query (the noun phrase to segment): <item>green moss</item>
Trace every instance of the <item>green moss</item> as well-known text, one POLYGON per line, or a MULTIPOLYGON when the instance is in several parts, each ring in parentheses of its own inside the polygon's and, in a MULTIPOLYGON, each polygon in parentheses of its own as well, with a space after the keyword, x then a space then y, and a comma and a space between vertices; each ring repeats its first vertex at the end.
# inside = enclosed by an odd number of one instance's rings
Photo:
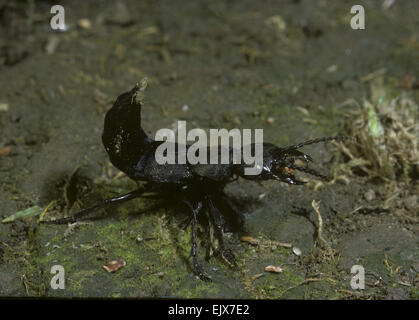
POLYGON ((411 299, 418 300, 419 300, 419 288, 415 287, 412 287, 410 290, 410 295, 411 299))

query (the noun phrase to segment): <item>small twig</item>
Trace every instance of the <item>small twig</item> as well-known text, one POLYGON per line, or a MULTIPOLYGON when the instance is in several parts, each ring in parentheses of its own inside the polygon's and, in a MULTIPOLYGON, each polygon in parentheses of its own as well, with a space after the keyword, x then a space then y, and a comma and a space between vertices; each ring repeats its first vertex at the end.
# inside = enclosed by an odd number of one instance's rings
POLYGON ((274 246, 278 246, 286 248, 292 248, 292 244, 291 243, 287 243, 281 242, 270 240, 264 241, 266 240, 262 240, 261 243, 262 246, 272 247, 274 246))
POLYGON ((404 286, 410 287, 413 285, 407 282, 399 281, 398 281, 397 283, 404 286))
POLYGON ((348 156, 351 160, 355 158, 354 157, 348 148, 346 148, 342 142, 340 142, 332 141, 332 143, 338 147, 342 152, 348 156))
POLYGON ((25 289, 27 297, 28 295, 29 297, 29 286, 33 286, 33 284, 29 281, 27 279, 25 274, 24 273, 21 277, 21 281, 23 282, 25 289))
POLYGON ((363 206, 360 206, 354 209, 354 210, 349 213, 349 215, 351 215, 355 213, 364 208, 363 206))
POLYGON ((391 195, 385 200, 383 205, 383 209, 385 209, 389 208, 390 204, 389 206, 390 202, 392 202, 398 195, 399 197, 400 192, 399 190, 395 192, 391 195))
POLYGON ((37 219, 37 223, 40 223, 43 219, 44 216, 48 210, 52 205, 54 202, 55 204, 55 200, 52 200, 45 208, 42 212, 38 220, 37 219))
POLYGON ((291 243, 287 243, 269 240, 267 240, 259 239, 248 236, 242 236, 240 239, 241 241, 249 243, 254 245, 258 245, 262 247, 270 247, 277 246, 287 248, 292 248, 292 244, 291 243))
POLYGON ((318 219, 317 236, 317 240, 321 240, 326 246, 329 250, 331 249, 330 246, 327 241, 323 238, 322 234, 323 222, 321 215, 319 211, 319 202, 316 202, 314 199, 312 202, 312 206, 317 215, 318 219))
POLYGON ((360 78, 360 81, 363 82, 367 82, 379 76, 384 75, 387 71, 387 69, 385 68, 381 68, 360 78))
POLYGON ((333 283, 337 283, 336 282, 334 279, 328 278, 307 278, 298 284, 294 286, 288 288, 282 293, 288 292, 286 291, 292 290, 302 285, 304 285, 313 282, 328 281, 333 283))

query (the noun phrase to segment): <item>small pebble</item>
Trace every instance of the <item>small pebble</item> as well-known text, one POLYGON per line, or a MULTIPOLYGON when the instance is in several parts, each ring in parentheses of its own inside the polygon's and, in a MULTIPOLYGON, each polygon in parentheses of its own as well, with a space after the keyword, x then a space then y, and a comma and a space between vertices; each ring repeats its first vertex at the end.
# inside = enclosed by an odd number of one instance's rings
POLYGON ((268 117, 267 119, 267 123, 272 124, 275 122, 275 118, 273 117, 268 117))
POLYGON ((293 253, 297 256, 301 256, 302 252, 301 249, 300 249, 297 247, 293 247, 292 249, 293 253))
POLYGON ((330 66, 325 70, 329 73, 332 73, 338 70, 338 66, 336 64, 334 64, 330 66))
POLYGON ((373 201, 371 200, 375 199, 375 194, 374 190, 370 189, 366 192, 365 192, 364 196, 367 201, 373 201))
POLYGON ((5 112, 7 112, 9 109, 9 105, 6 103, 4 103, 0 102, 0 111, 5 112))
POLYGON ((78 25, 81 29, 85 29, 86 30, 91 29, 92 25, 89 19, 79 19, 77 25, 78 23, 78 25))

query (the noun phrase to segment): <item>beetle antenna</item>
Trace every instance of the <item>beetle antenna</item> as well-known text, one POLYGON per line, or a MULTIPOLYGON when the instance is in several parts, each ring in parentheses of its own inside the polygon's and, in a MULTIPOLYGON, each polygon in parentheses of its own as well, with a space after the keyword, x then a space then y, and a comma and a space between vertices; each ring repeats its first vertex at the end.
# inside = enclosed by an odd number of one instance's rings
POLYGON ((329 177, 326 176, 319 173, 316 170, 306 167, 292 166, 289 168, 293 169, 307 173, 311 175, 316 176, 322 179, 323 180, 330 181, 329 177))
POLYGON ((295 150, 300 148, 304 146, 318 143, 322 142, 335 141, 354 140, 356 141, 355 137, 348 136, 334 136, 330 137, 325 137, 308 140, 304 142, 286 147, 281 150, 282 152, 286 151, 295 150))

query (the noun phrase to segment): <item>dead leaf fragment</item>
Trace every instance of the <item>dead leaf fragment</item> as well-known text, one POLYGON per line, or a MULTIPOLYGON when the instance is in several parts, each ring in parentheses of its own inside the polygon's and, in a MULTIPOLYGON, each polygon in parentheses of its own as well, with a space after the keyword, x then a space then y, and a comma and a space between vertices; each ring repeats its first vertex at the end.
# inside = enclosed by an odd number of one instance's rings
POLYGON ((270 265, 266 267, 265 266, 265 271, 267 272, 276 273, 280 273, 284 270, 279 266, 276 266, 270 265))
POLYGON ((254 238, 249 236, 242 236, 240 239, 241 241, 256 245, 260 243, 259 239, 254 238))
POLYGON ((0 148, 0 158, 8 156, 11 150, 11 147, 9 146, 5 146, 7 147, 0 148))
POLYGON ((107 263, 107 264, 103 266, 104 269, 109 272, 109 273, 114 272, 118 270, 126 265, 126 261, 120 259, 116 259, 116 260, 111 261, 107 263))
POLYGON ((15 213, 8 217, 2 220, 2 223, 6 223, 15 221, 16 219, 20 219, 28 217, 37 216, 41 214, 43 209, 38 206, 33 206, 15 213))
POLYGON ((252 282, 264 276, 264 274, 262 273, 258 273, 260 274, 257 274, 253 276, 252 275, 251 281, 252 279, 252 282))

